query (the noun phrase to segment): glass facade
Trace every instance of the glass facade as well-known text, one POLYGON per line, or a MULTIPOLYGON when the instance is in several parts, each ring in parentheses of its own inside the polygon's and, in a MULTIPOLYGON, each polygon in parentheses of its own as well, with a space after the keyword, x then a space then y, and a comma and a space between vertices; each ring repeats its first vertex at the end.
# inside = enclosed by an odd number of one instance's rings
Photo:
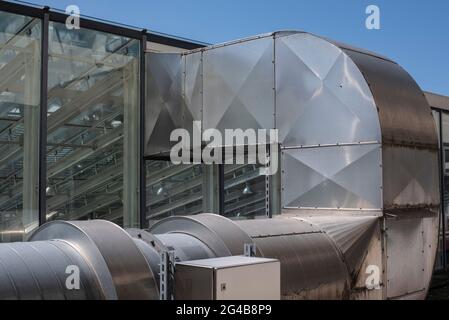
POLYGON ((252 219, 256 217, 267 217, 269 213, 267 192, 268 188, 267 183, 268 183, 267 176, 260 173, 261 165, 225 165, 224 170, 224 216, 234 219, 252 219))
POLYGON ((39 158, 40 107, 41 43, 42 25, 40 19, 4 12, 0 12, 0 242, 18 241, 23 240, 38 226, 39 216, 38 208, 39 188, 38 170, 39 158))
POLYGON ((139 131, 139 63, 140 41, 129 38, 86 29, 68 30, 64 24, 50 22, 49 29, 47 148, 47 220, 54 219, 74 220, 85 219, 106 219, 128 227, 137 227, 139 221, 128 214, 138 211, 138 171, 132 171, 139 167, 138 141, 139 131), (128 215, 123 215, 125 207, 128 215))
POLYGON ((40 225, 48 221, 61 219, 68 220, 103 219, 113 221, 125 227, 140 227, 140 221, 141 113, 141 59, 146 33, 92 20, 81 19, 82 28, 68 28, 64 23, 66 18, 63 14, 20 4, 2 3, 0 5, 0 149, 0 242, 24 241, 40 225))
MULTIPOLYGON (((9 5, 0 7, 0 149, 0 242, 23 240, 41 224, 54 220, 73 220, 106 219, 127 227, 142 227, 171 215, 191 215, 203 212, 222 214, 234 219, 251 219, 257 217, 266 217, 269 211, 268 198, 269 180, 261 174, 259 165, 174 165, 168 161, 146 161, 142 169, 142 113, 144 101, 142 87, 144 60, 142 44, 147 36, 142 32, 84 19, 80 29, 66 27, 64 15, 21 5, 9 5)), ((194 48, 189 44, 186 49, 194 48)))
POLYGON ((203 212, 221 214, 232 219, 245 219, 264 218, 268 217, 269 211, 268 199, 270 198, 268 192, 269 188, 267 176, 260 172, 261 165, 223 165, 187 164, 175 165, 168 161, 158 161, 147 161, 146 168, 146 215, 149 225, 169 216, 198 214, 203 212), (223 174, 219 175, 221 169, 223 174))
POLYGON ((146 211, 150 226, 157 221, 169 216, 182 215, 191 215, 203 212, 203 201, 204 165, 174 165, 169 161, 147 161, 147 204, 146 211))

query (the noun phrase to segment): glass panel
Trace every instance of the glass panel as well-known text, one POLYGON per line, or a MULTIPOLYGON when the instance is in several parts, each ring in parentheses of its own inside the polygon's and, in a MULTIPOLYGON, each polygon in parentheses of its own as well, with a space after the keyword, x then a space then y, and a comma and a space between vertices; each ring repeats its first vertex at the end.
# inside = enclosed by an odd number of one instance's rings
POLYGON ((68 30, 64 24, 51 22, 49 30, 49 61, 47 155, 47 219, 83 220, 88 219, 104 219, 113 221, 126 227, 135 227, 139 226, 138 211, 138 186, 139 90, 139 61, 140 41, 86 29, 68 30))
POLYGON ((150 225, 166 217, 177 215, 191 215, 198 214, 203 212, 203 177, 204 165, 175 165, 168 161, 147 161, 147 215, 150 225))
POLYGON ((253 219, 259 216, 265 218, 268 216, 267 201, 267 177, 260 174, 261 165, 224 165, 224 188, 225 192, 224 196, 225 208, 224 216, 234 219, 253 219))
POLYGON ((27 236, 38 226, 38 189, 39 123, 41 47, 41 20, 8 13, 0 12, 0 242, 5 242, 25 240, 27 236))

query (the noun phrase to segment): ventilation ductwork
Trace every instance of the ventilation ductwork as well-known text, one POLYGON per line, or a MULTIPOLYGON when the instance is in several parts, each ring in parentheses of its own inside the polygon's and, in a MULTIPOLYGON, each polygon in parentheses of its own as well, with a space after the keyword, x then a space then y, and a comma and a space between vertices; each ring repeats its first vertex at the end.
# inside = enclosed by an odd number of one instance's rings
POLYGON ((48 223, 38 230, 27 244, 0 244, 0 299, 159 299, 159 259, 162 252, 174 249, 176 262, 242 255, 246 244, 256 244, 257 256, 278 259, 281 264, 281 294, 283 299, 424 299, 428 291, 437 249, 439 199, 438 156, 438 141, 430 107, 418 85, 399 65, 385 57, 301 32, 278 32, 178 54, 147 54, 146 157, 167 156, 172 146, 169 138, 172 130, 179 128, 192 129, 192 121, 202 121, 202 129, 279 129, 282 213, 272 219, 233 222, 221 216, 208 214, 186 217, 172 217, 158 222, 148 230, 124 230, 108 222, 101 221, 48 223), (83 279, 82 288, 75 296, 64 288, 67 264, 78 264, 83 279), (367 287, 368 279, 378 275, 378 286, 367 287))
POLYGON ((146 142, 146 157, 168 155, 173 144, 169 139, 172 129, 182 128, 192 131, 192 121, 202 121, 202 131, 213 128, 223 132, 227 129, 278 129, 280 142, 282 178, 281 184, 282 214, 297 217, 317 226, 331 237, 337 245, 352 277, 351 284, 357 288, 354 298, 424 298, 428 289, 437 248, 438 213, 440 206, 438 168, 438 139, 430 107, 422 91, 408 73, 395 62, 380 55, 303 32, 286 31, 267 34, 178 54, 162 53, 149 53, 147 57, 148 71, 148 88, 146 142), (382 275, 381 290, 365 290, 366 272, 377 267, 382 275))

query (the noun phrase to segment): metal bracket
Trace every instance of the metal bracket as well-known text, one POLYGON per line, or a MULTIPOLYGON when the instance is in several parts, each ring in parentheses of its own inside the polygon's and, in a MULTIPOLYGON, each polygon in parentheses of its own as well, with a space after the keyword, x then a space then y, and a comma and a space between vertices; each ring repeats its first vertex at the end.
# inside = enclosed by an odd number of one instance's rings
POLYGON ((252 243, 248 243, 244 245, 244 256, 249 257, 256 257, 256 244, 252 243))
POLYGON ((175 254, 174 250, 163 250, 160 255, 160 274, 159 272, 160 280, 160 300, 174 300, 174 285, 175 259, 175 254))

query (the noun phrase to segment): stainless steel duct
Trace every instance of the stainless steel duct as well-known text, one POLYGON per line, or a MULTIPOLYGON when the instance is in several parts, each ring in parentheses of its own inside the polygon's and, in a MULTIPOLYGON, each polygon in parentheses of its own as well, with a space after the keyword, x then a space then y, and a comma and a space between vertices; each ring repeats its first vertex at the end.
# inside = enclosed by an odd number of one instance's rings
MULTIPOLYGON (((28 243, 0 244, 0 299, 158 299, 160 254, 164 251, 174 250, 176 262, 222 257, 243 254, 245 244, 256 244, 257 256, 275 258, 281 262, 282 298, 287 299, 342 299, 351 297, 351 274, 340 247, 323 229, 305 220, 294 217, 281 217, 271 220, 240 221, 236 223, 219 215, 204 214, 190 217, 172 217, 159 222, 149 230, 130 229, 126 232, 114 224, 105 221, 77 222, 55 222, 42 226, 28 243), (70 265, 80 269, 80 290, 71 290, 65 285, 69 275, 65 272, 70 265)), ((361 240, 361 245, 366 246, 370 241, 361 240)))
POLYGON ((158 297, 152 272, 144 256, 135 242, 123 229, 110 222, 97 220, 90 222, 52 222, 39 229, 27 243, 0 244, 0 299, 105 299, 109 300, 122 299, 154 299, 158 297), (72 266, 79 269, 80 288, 75 290, 67 286, 66 282, 70 275, 69 271, 72 266))
POLYGON ((429 287, 437 246, 439 196, 438 191, 438 145, 430 108, 417 84, 401 67, 386 58, 302 32, 278 32, 180 54, 149 54, 150 70, 146 141, 148 156, 168 152, 171 145, 167 139, 172 128, 183 127, 190 129, 192 120, 203 120, 203 129, 279 129, 282 171, 281 195, 283 206, 282 215, 270 220, 232 221, 221 216, 206 214, 188 217, 172 217, 158 222, 147 231, 133 229, 126 232, 111 223, 102 221, 80 222, 56 222, 43 226, 26 244, 0 245, 0 266, 5 272, 4 298, 77 298, 86 297, 112 299, 158 299, 159 253, 174 249, 176 261, 241 255, 245 244, 255 243, 258 256, 280 259, 282 274, 282 294, 285 299, 423 299, 429 287), (80 297, 73 297, 61 287, 66 264, 77 262, 85 279, 80 297), (366 281, 373 267, 379 270, 378 288, 367 288, 366 281), (56 272, 44 267, 46 263, 59 268, 56 272))
MULTIPOLYGON (((314 220, 284 215, 271 219, 240 221, 232 221, 220 216, 207 214, 188 217, 173 217, 163 220, 152 227, 148 232, 132 233, 134 236, 145 237, 148 244, 156 243, 155 248, 160 247, 157 243, 164 238, 165 247, 175 243, 190 243, 182 237, 189 237, 202 242, 202 246, 206 247, 217 257, 243 254, 244 245, 254 243, 257 249, 257 256, 261 257, 278 259, 281 263, 281 290, 283 299, 347 299, 352 298, 355 287, 356 272, 365 258, 373 238, 374 230, 378 223, 378 217, 349 217, 332 223, 332 229, 314 220)), ((185 255, 181 254, 176 245, 172 246, 175 250, 176 259, 179 261, 203 259, 212 257, 204 249, 202 254, 198 254, 199 245, 195 244, 195 257, 191 254, 185 255)))
POLYGON ((250 235, 256 245, 260 257, 266 257, 275 258, 281 261, 281 290, 283 299, 348 299, 350 295, 350 276, 340 251, 333 241, 322 230, 306 221, 294 218, 282 218, 282 219, 247 221, 238 222, 238 225, 250 235))
MULTIPOLYGON (((96 299, 101 299, 106 298, 107 293, 103 291, 97 278, 88 261, 69 243, 59 240, 52 241, 25 243, 3 244, 0 247, 0 296, 2 300, 11 299, 34 300, 32 299, 55 300, 96 299), (80 269, 80 290, 67 290, 66 285, 67 274, 65 273, 68 266, 75 265, 80 269)), ((110 298, 115 298, 115 296, 110 296, 110 298)))
POLYGON ((438 140, 432 113, 424 94, 411 76, 395 62, 383 56, 304 32, 280 31, 181 53, 148 53, 148 82, 146 153, 147 157, 168 154, 173 143, 167 140, 173 127, 192 130, 192 121, 202 121, 202 132, 212 128, 220 130, 223 136, 226 129, 275 129, 279 130, 280 160, 282 172, 280 194, 283 210, 272 214, 292 215, 321 227, 340 245, 344 261, 348 264, 353 290, 351 299, 407 299, 424 298, 428 290, 436 255, 438 239, 438 213, 440 208, 438 166, 438 140), (366 273, 374 267, 381 271, 380 290, 366 290, 366 273))

